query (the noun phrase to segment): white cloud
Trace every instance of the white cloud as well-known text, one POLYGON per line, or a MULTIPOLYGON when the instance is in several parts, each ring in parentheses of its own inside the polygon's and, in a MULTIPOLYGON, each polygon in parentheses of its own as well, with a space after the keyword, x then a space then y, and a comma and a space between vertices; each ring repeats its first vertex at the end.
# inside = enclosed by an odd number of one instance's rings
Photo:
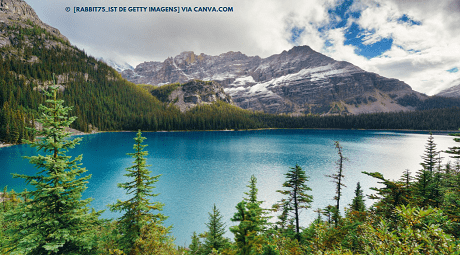
POLYGON ((366 70, 375 72, 387 77, 396 78, 404 81, 410 85, 416 90, 429 94, 434 94, 450 85, 452 81, 460 77, 459 73, 449 73, 445 71, 455 67, 460 67, 460 34, 457 26, 452 26, 454 22, 459 21, 460 8, 452 10, 444 7, 451 6, 452 1, 422 1, 405 1, 363 0, 358 2, 351 8, 355 11, 361 10, 361 17, 354 20, 362 29, 366 29, 363 44, 373 44, 385 38, 393 38, 393 47, 381 56, 368 60, 358 57, 349 49, 344 49, 343 44, 338 38, 345 37, 343 30, 334 31, 339 33, 332 36, 336 42, 332 50, 328 52, 333 58, 349 61, 361 67, 366 70), (422 25, 413 25, 398 21, 404 14, 416 21, 422 25))
MULTIPOLYGON (((214 55, 230 51, 240 51, 248 55, 258 55, 265 57, 291 48, 293 45, 289 43, 290 33, 287 29, 294 26, 302 27, 309 24, 320 24, 328 16, 321 0, 302 1, 294 0, 288 1, 266 0, 242 1, 234 0, 218 1, 214 0, 184 1, 173 1, 159 0, 154 2, 145 0, 139 0, 128 2, 119 0, 109 1, 92 1, 76 0, 69 2, 54 0, 44 2, 40 0, 30 0, 28 1, 44 21, 57 28, 79 47, 85 46, 88 52, 95 55, 102 54, 106 55, 110 53, 126 56, 130 55, 129 59, 156 60, 160 61, 169 56, 173 56, 183 51, 191 51, 214 55), (231 6, 235 10, 231 13, 80 13, 76 14, 64 12, 65 6, 76 6, 217 6, 231 6)), ((312 27, 306 29, 305 36, 314 31, 312 27)))
POLYGON ((456 0, 405 0, 364 0, 356 1, 351 8, 352 11, 361 11, 361 16, 356 19, 350 18, 347 23, 349 27, 353 21, 365 30, 363 44, 372 44, 384 38, 393 38, 393 47, 383 55, 369 60, 356 54, 356 46, 345 44, 345 29, 331 27, 340 18, 329 16, 327 9, 337 5, 342 0, 288 0, 284 1, 272 0, 241 1, 237 0, 201 0, 195 1, 175 0, 137 0, 128 2, 119 0, 98 0, 94 1, 78 0, 71 1, 47 0, 27 0, 43 21, 59 29, 74 44, 97 57, 109 58, 134 65, 144 61, 162 61, 183 51, 216 55, 230 51, 240 51, 247 55, 265 57, 290 49, 293 45, 290 41, 292 27, 303 29, 297 42, 308 45, 313 49, 341 61, 348 61, 366 70, 378 73, 384 76, 403 80, 417 90, 431 94, 443 89, 453 80, 459 78, 460 74, 445 72, 454 67, 460 67, 460 2, 456 0), (68 6, 230 6, 235 10, 231 13, 67 13, 64 9, 68 6), (420 26, 413 26, 397 21, 404 14, 416 21, 422 22, 420 26), (319 27, 326 27, 322 33, 318 32, 319 27), (333 44, 325 48, 326 42, 333 44))

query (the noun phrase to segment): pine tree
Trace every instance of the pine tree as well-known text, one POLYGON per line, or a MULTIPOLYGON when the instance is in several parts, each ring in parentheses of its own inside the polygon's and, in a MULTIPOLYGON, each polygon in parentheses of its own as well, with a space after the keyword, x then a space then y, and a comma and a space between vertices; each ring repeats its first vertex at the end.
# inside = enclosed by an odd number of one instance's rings
POLYGON ((307 182, 309 177, 305 173, 300 166, 297 165, 285 174, 287 181, 282 185, 288 190, 278 190, 276 191, 288 197, 282 199, 278 203, 274 205, 274 209, 278 210, 281 208, 285 209, 289 212, 293 212, 294 215, 292 217, 295 222, 295 227, 296 237, 299 242, 300 240, 300 233, 299 214, 301 209, 308 209, 313 199, 312 195, 305 194, 307 191, 311 191, 311 188, 307 186, 306 182, 307 182))
POLYGON ((253 245, 258 232, 260 231, 259 226, 255 222, 257 219, 257 215, 255 211, 249 210, 247 201, 242 200, 236 207, 237 211, 231 219, 231 221, 238 222, 240 223, 235 226, 230 227, 230 231, 235 235, 235 241, 239 249, 239 255, 249 255, 253 249, 253 245))
POLYGON ((257 201, 257 196, 258 190, 256 186, 257 182, 257 179, 253 174, 250 179, 250 183, 246 186, 249 188, 249 192, 245 192, 243 193, 249 197, 245 198, 244 199, 244 200, 250 203, 260 204, 262 203, 261 201, 257 201))
POLYGON ((337 164, 338 170, 336 174, 328 175, 325 176, 332 178, 332 183, 333 181, 336 185, 336 195, 333 200, 336 200, 336 207, 333 214, 333 218, 335 223, 335 227, 339 226, 338 225, 338 221, 340 216, 340 202, 342 187, 347 187, 343 184, 342 179, 344 178, 343 171, 343 161, 347 159, 342 155, 342 148, 337 140, 336 142, 335 140, 335 146, 338 151, 339 158, 337 162, 337 164))
POLYGON ((375 178, 381 180, 377 182, 384 185, 384 187, 379 187, 381 188, 373 187, 369 189, 376 191, 376 194, 369 195, 369 199, 379 199, 373 206, 379 214, 383 215, 388 218, 394 218, 393 210, 399 205, 406 205, 410 202, 407 199, 408 195, 406 193, 405 185, 399 182, 392 181, 384 178, 382 174, 378 172, 373 172, 371 173, 363 171, 362 173, 375 178))
POLYGON ((432 174, 436 166, 439 162, 439 153, 436 149, 436 144, 434 143, 434 139, 431 132, 427 142, 425 149, 424 155, 422 156, 423 162, 420 164, 422 165, 424 170, 428 171, 432 174))
MULTIPOLYGON (((452 147, 451 147, 446 151, 444 151, 452 156, 449 157, 456 159, 460 159, 460 146, 454 146, 452 147)), ((460 133, 454 133, 449 135, 456 137, 454 139, 455 142, 460 142, 460 133)), ((457 162, 458 164, 458 161, 457 162)))
POLYGON ((248 187, 250 192, 244 192, 248 197, 244 198, 242 202, 238 203, 236 207, 237 211, 231 220, 235 222, 239 222, 239 225, 231 227, 230 230, 235 236, 236 243, 240 250, 240 254, 249 254, 255 251, 255 247, 258 245, 262 245, 262 238, 260 235, 264 230, 267 223, 267 219, 263 210, 260 206, 263 202, 257 200, 257 195, 258 191, 256 185, 257 181, 256 177, 252 174, 248 187))
POLYGON ((49 154, 27 157, 26 158, 39 169, 36 175, 31 176, 14 174, 14 177, 24 178, 28 184, 33 185, 35 189, 29 192, 25 191, 22 196, 31 199, 25 199, 14 213, 8 216, 8 220, 19 222, 15 227, 9 230, 11 241, 8 245, 10 251, 23 254, 91 254, 95 249, 92 236, 89 232, 97 221, 98 213, 88 213, 88 206, 90 199, 81 200, 82 192, 86 189, 85 185, 91 176, 78 177, 88 171, 80 166, 82 155, 73 159, 65 153, 70 149, 75 147, 81 139, 67 139, 71 135, 65 130, 76 118, 67 116, 71 108, 63 106, 63 100, 56 100, 56 87, 50 87, 50 92, 44 92, 47 96, 53 98, 46 101, 49 106, 40 105, 39 109, 42 113, 41 118, 37 121, 43 124, 43 129, 37 134, 44 137, 35 141, 24 141, 41 151, 49 154))
POLYGON ((287 235, 288 236, 294 236, 295 234, 294 219, 289 217, 290 207, 289 203, 286 202, 282 204, 277 204, 273 205, 273 210, 280 211, 281 211, 281 214, 277 216, 278 220, 276 223, 275 228, 280 232, 287 235))
POLYGON ((439 186, 440 178, 439 174, 435 174, 434 172, 437 164, 440 164, 440 160, 439 153, 436 149, 436 144, 434 143, 434 139, 431 133, 430 133, 425 150, 424 154, 422 157, 423 161, 421 164, 423 168, 416 173, 415 191, 415 195, 419 202, 422 207, 430 205, 433 205, 433 203, 438 203, 438 198, 434 196, 439 196, 439 186))
POLYGON ((324 209, 321 210, 321 214, 325 216, 327 220, 328 224, 332 224, 333 215, 335 210, 335 206, 331 205, 326 206, 324 209))
POLYGON ((411 173, 408 168, 403 173, 403 174, 399 180, 399 183, 402 184, 403 191, 405 198, 405 202, 406 200, 408 204, 409 203, 413 202, 413 179, 414 179, 411 175, 411 173))
MULTIPOLYGON (((134 139, 135 141, 134 148, 135 152, 126 154, 134 158, 134 165, 126 169, 128 173, 124 175, 132 179, 125 183, 119 183, 118 187, 125 189, 127 193, 133 195, 130 199, 123 201, 118 200, 114 205, 110 205, 110 209, 113 211, 126 212, 119 218, 119 230, 122 235, 120 242, 122 249, 129 254, 134 254, 140 248, 136 246, 136 242, 140 237, 142 227, 151 224, 161 224, 167 218, 160 213, 154 214, 153 211, 161 211, 164 204, 157 202, 150 202, 149 198, 155 197, 159 194, 154 194, 152 191, 154 187, 153 184, 157 182, 160 175, 150 177, 151 171, 146 168, 151 165, 146 165, 146 157, 149 153, 143 150, 147 145, 142 144, 146 138, 142 136, 140 129, 134 139)), ((166 232, 170 230, 168 228, 166 232)))
POLYGON ((190 253, 194 255, 202 254, 203 245, 201 244, 199 236, 195 233, 197 232, 193 232, 191 244, 189 246, 190 253))
POLYGON ((354 211, 363 212, 365 211, 365 207, 364 198, 363 192, 361 188, 360 182, 358 182, 355 191, 355 196, 352 201, 351 208, 354 211))
POLYGON ((209 213, 209 223, 205 224, 208 228, 208 231, 206 235, 204 246, 207 255, 214 249, 218 251, 223 248, 228 241, 227 239, 222 236, 225 234, 225 225, 222 221, 223 217, 220 212, 214 203, 213 209, 211 213, 209 213))
POLYGON ((403 174, 400 179, 399 181, 404 184, 406 189, 409 190, 409 189, 411 185, 411 181, 412 183, 413 177, 411 175, 411 171, 410 173, 409 169, 406 169, 403 173, 403 174))
POLYGON ((260 207, 263 202, 258 200, 257 199, 258 194, 258 190, 256 186, 257 184, 257 178, 253 175, 252 174, 249 184, 245 187, 249 187, 249 192, 245 192, 244 194, 248 196, 243 199, 248 203, 248 208, 255 211, 257 216, 257 221, 256 223, 260 225, 261 230, 265 230, 268 221, 271 217, 267 216, 268 212, 260 207))

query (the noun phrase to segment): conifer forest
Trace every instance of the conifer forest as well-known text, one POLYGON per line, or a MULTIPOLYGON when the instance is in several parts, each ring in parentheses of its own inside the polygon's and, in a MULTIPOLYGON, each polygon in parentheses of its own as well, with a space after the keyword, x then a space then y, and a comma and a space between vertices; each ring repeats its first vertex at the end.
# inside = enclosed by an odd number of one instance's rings
MULTIPOLYGON (((5 187, 1 196, 0 223, 0 250, 2 254, 265 254, 459 254, 460 216, 460 146, 453 146, 447 151, 454 163, 443 163, 432 134, 428 137, 420 166, 414 178, 409 171, 402 172, 400 180, 388 180, 380 172, 363 172, 363 174, 376 178, 382 186, 374 189, 377 193, 367 198, 357 181, 353 201, 341 201, 341 191, 344 186, 344 158, 340 142, 336 140, 337 160, 336 173, 327 176, 336 186, 335 204, 322 208, 310 208, 314 197, 310 196, 309 178, 298 164, 286 170, 285 181, 278 191, 284 197, 270 208, 262 208, 258 198, 257 177, 253 175, 248 181, 247 190, 239 203, 235 205, 235 212, 231 220, 235 225, 227 229, 217 206, 213 207, 204 233, 193 233, 188 247, 176 246, 170 229, 162 224, 167 217, 161 213, 163 204, 155 201, 154 183, 161 181, 161 175, 151 176, 150 166, 146 164, 146 145, 140 129, 134 139, 133 152, 128 154, 133 158, 132 166, 126 169, 127 182, 118 184, 119 188, 128 194, 131 199, 108 205, 109 210, 121 212, 122 216, 114 220, 101 219, 101 212, 89 209, 89 199, 81 200, 82 194, 91 178, 80 162, 82 156, 72 158, 65 153, 78 145, 80 138, 68 139, 70 134, 64 130, 77 119, 70 115, 71 107, 64 105, 64 100, 57 98, 57 86, 51 86, 44 93, 46 100, 37 108, 41 115, 35 120, 43 126, 39 131, 29 127, 28 132, 37 138, 23 140, 39 151, 40 155, 27 157, 30 163, 38 169, 36 175, 14 175, 34 187, 31 191, 16 192, 5 187), (301 222, 298 213, 304 210, 315 210, 317 217, 313 222, 301 222), (366 208, 364 199, 374 199, 372 207, 366 208), (233 240, 223 236, 228 231, 234 235, 233 240), (340 211, 340 203, 348 205, 345 211, 340 211)), ((456 135, 455 142, 460 142, 456 135)))

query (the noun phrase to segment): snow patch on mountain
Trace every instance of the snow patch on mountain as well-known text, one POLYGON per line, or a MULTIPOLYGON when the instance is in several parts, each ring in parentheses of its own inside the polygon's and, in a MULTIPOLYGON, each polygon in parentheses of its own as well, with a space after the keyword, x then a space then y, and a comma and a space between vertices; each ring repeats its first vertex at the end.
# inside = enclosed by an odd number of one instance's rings
MULTIPOLYGON (((390 79, 363 70, 348 62, 338 61, 317 52, 306 46, 297 46, 288 51, 265 58, 261 58, 257 56, 249 57, 239 52, 227 52, 214 57, 202 53, 198 55, 190 51, 184 52, 173 58, 169 58, 162 62, 145 62, 137 66, 134 71, 128 70, 123 72, 122 76, 131 81, 140 84, 149 83, 155 85, 160 85, 168 83, 185 83, 191 80, 217 81, 232 98, 236 105, 242 108, 270 113, 305 114, 338 114, 333 106, 337 104, 353 106, 361 111, 373 110, 392 111, 387 107, 379 107, 388 103, 382 98, 374 96, 377 90, 392 102, 407 95, 418 94, 411 89, 409 85, 395 79, 390 79)), ((353 113, 342 107, 343 113, 353 113)), ((400 106, 405 109, 410 106, 400 106)))
POLYGON ((116 71, 121 73, 122 71, 127 70, 134 70, 134 67, 133 67, 129 64, 125 62, 121 64, 114 61, 110 59, 108 59, 100 58, 100 60, 104 62, 108 65, 115 69, 116 71))

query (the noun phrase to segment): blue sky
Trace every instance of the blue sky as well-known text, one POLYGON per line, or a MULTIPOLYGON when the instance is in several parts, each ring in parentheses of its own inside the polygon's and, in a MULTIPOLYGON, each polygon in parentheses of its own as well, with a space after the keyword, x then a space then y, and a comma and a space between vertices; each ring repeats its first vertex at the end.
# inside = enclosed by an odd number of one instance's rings
POLYGON ((247 55, 265 57, 287 50, 297 45, 308 45, 314 50, 341 61, 347 61, 367 71, 374 72, 386 77, 400 79, 418 91, 432 95, 454 84, 453 82, 460 79, 460 27, 460 0, 359 0, 254 0, 250 1, 236 0, 134 0, 129 2, 120 0, 74 0, 70 1, 48 0, 25 0, 32 6, 43 21, 58 29, 76 46, 97 57, 103 57, 120 63, 127 62, 134 66, 145 61, 162 61, 168 57, 175 56, 184 51, 193 51, 198 54, 218 55, 230 51, 240 51, 247 55), (229 13, 78 13, 66 12, 64 8, 75 6, 153 6, 157 7, 166 6, 192 7, 197 6, 232 6, 234 11, 229 13))

